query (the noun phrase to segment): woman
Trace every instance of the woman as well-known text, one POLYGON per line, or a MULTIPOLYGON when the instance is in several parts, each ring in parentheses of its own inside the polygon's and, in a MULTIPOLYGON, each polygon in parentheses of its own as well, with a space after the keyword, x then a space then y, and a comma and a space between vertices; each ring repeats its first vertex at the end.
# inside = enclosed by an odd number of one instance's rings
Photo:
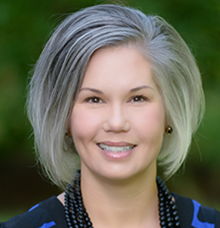
POLYGON ((84 9, 69 16, 55 31, 45 47, 36 65, 30 84, 30 91, 27 104, 29 117, 34 129, 35 141, 39 159, 48 177, 57 185, 67 191, 57 197, 52 197, 36 205, 24 214, 14 217, 6 223, 2 223, 0 227, 93 227, 97 228, 138 227, 185 227, 220 227, 220 213, 213 209, 202 206, 196 201, 169 192, 161 179, 157 176, 157 163, 165 168, 164 174, 167 179, 176 172, 185 159, 191 140, 192 135, 198 127, 204 113, 204 99, 200 75, 194 59, 186 44, 175 30, 161 18, 156 16, 147 16, 137 10, 116 5, 98 5, 84 9), (81 170, 75 171, 80 164, 81 170))

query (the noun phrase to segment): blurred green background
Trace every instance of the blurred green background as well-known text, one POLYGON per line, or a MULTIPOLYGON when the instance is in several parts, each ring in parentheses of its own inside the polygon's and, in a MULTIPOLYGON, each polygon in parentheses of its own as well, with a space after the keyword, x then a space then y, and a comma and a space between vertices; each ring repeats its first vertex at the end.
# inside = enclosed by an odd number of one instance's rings
MULTIPOLYGON (((103 3, 111 3, 110 1, 70 0, 0 0, 0 182, 0 221, 6 220, 18 213, 22 213, 40 200, 60 192, 58 188, 41 178, 34 158, 33 141, 31 135, 31 127, 27 119, 24 107, 25 102, 27 79, 30 75, 29 73, 36 61, 54 26, 67 14, 91 5, 103 3)), ((202 74, 207 109, 204 120, 196 136, 196 140, 193 140, 192 147, 184 167, 171 179, 167 183, 171 191, 193 198, 208 206, 217 207, 220 211, 220 102, 220 0, 127 0, 124 4, 138 8, 148 14, 158 14, 172 24, 186 41, 196 58, 202 74)))

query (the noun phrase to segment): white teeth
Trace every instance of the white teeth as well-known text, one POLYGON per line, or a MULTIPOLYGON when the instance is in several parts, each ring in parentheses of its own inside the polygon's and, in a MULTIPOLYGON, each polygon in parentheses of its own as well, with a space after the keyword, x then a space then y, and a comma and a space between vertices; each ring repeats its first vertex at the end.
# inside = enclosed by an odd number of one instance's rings
POLYGON ((100 147, 104 150, 108 152, 119 153, 127 151, 132 149, 133 147, 134 149, 134 145, 132 146, 117 147, 115 146, 108 146, 104 144, 99 144, 100 147))

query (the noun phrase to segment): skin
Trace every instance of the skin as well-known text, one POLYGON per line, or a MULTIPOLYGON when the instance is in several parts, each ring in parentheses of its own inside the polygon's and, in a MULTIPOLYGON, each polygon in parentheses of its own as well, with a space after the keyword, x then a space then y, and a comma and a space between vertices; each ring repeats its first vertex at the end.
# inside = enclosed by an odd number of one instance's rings
MULTIPOLYGON (((140 227, 159 227, 158 202, 156 180, 156 160, 162 144, 165 126, 165 111, 161 96, 152 75, 151 66, 144 56, 133 47, 128 47, 123 46, 111 48, 103 48, 96 51, 91 58, 87 68, 81 88, 73 108, 70 120, 70 130, 77 150, 81 158, 81 184, 83 200, 95 228, 140 227), (107 152, 100 147, 100 143, 109 146, 128 146, 127 151, 121 153, 107 152)), ((57 197, 63 202, 63 195, 57 197)))

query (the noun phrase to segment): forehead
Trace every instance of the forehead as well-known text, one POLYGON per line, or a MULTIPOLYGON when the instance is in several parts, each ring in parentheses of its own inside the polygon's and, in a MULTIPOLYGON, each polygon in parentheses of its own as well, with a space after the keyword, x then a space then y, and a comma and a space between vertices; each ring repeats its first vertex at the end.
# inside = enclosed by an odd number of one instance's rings
POLYGON ((134 83, 138 86, 142 85, 147 83, 154 84, 154 82, 152 74, 151 65, 147 59, 136 49, 131 47, 118 46, 120 47, 102 48, 97 50, 92 56, 90 60, 86 69, 83 81, 82 86, 93 85, 97 86, 100 84, 106 83, 106 85, 110 85, 114 83, 115 86, 120 85, 125 85, 129 83, 134 83))

